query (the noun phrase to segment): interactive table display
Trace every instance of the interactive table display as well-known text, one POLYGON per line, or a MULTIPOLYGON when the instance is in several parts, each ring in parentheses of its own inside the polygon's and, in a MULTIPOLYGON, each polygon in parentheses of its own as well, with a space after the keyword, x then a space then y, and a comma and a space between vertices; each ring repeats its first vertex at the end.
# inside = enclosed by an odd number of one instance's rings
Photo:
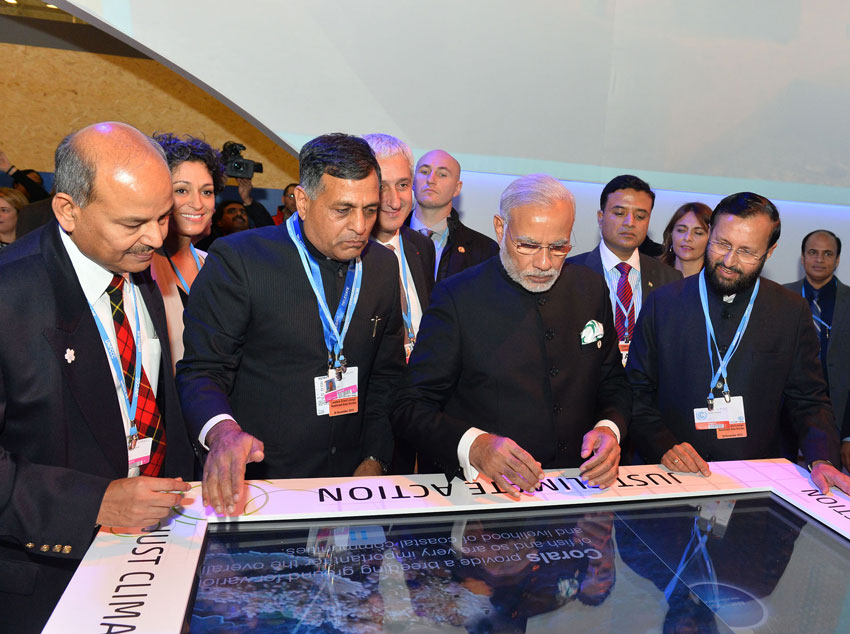
POLYGON ((139 531, 101 531, 48 624, 47 632, 180 632, 187 624, 190 632, 215 634, 251 632, 740 632, 850 632, 850 541, 846 538, 850 501, 840 494, 820 495, 802 469, 783 461, 712 463, 712 477, 672 474, 656 466, 622 468, 618 484, 605 492, 585 486, 572 470, 548 473, 538 492, 515 503, 489 483, 448 482, 441 476, 251 482, 245 512, 237 518, 217 518, 197 502, 179 509, 169 523, 139 531))

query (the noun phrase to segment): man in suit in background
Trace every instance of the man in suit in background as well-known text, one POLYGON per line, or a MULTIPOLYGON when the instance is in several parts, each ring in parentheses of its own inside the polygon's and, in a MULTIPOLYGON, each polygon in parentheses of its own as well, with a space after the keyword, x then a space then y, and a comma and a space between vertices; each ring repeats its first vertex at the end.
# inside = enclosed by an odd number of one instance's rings
POLYGON ((414 179, 414 192, 417 204, 409 222, 412 228, 431 238, 435 245, 437 263, 434 274, 437 282, 488 259, 499 252, 499 247, 492 239, 460 223, 458 211, 453 208, 452 199, 460 194, 463 184, 460 178, 460 163, 444 150, 432 150, 421 157, 417 164, 414 179))
POLYGON ((380 166, 365 140, 344 134, 323 135, 305 144, 300 153, 300 185, 295 189, 298 212, 284 224, 237 233, 217 240, 193 286, 184 317, 185 355, 178 365, 177 382, 184 413, 192 431, 209 450, 204 471, 203 496, 219 513, 235 511, 245 476, 256 479, 274 478, 381 475, 391 462, 393 445, 386 403, 404 366, 402 325, 397 262, 392 253, 368 240, 380 206, 380 166))
POLYGON ((805 297, 812 311, 814 325, 819 337, 820 344, 819 357, 833 408, 836 422, 841 430, 842 445, 841 454, 844 467, 850 469, 850 429, 841 429, 845 419, 846 406, 850 395, 850 287, 840 282, 834 274, 840 262, 841 240, 831 231, 820 229, 811 232, 803 238, 801 249, 801 260, 806 276, 802 279, 784 286, 790 290, 805 297))
POLYGON ((619 442, 629 422, 631 396, 617 348, 607 289, 600 278, 584 266, 565 264, 575 212, 573 196, 562 184, 547 175, 535 174, 515 180, 502 194, 499 214, 494 217, 495 231, 500 240, 500 255, 436 285, 393 410, 394 431, 419 451, 420 471, 464 476, 472 482, 481 471, 512 495, 519 496, 513 485, 530 493, 538 484, 543 468, 579 467, 587 481, 607 488, 616 478, 620 452, 619 442))
MULTIPOLYGON (((422 313, 427 309, 431 291, 434 285, 435 249, 432 241, 405 224, 412 208, 413 155, 407 144, 388 134, 368 134, 363 136, 375 154, 381 169, 381 206, 372 233, 375 240, 395 253, 399 264, 401 305, 405 334, 404 338, 405 358, 409 359, 419 329, 422 313)), ((395 439, 395 448, 389 472, 402 474, 413 473, 416 463, 416 452, 405 442, 395 439)))
POLYGON ((403 293, 401 300, 403 317, 405 322, 405 345, 407 358, 412 350, 422 314, 428 307, 430 294, 434 284, 432 274, 435 264, 435 251, 433 242, 423 235, 404 224, 412 209, 413 156, 407 144, 392 136, 384 134, 367 134, 363 138, 368 142, 378 161, 381 171, 381 206, 372 234, 377 241, 394 252, 399 262, 400 280, 403 293))
POLYGON ((778 210, 768 199, 753 193, 738 193, 723 199, 714 210, 703 272, 650 294, 639 319, 626 370, 633 389, 632 439, 637 450, 648 463, 659 463, 674 471, 709 474, 708 460, 745 460, 782 457, 782 409, 788 416, 815 484, 825 493, 833 485, 850 492, 850 479, 835 468, 838 458, 838 435, 817 354, 818 344, 810 310, 803 298, 760 276, 765 261, 772 255, 781 230, 778 210))
POLYGON ((134 128, 120 123, 98 123, 65 138, 56 150, 55 219, 4 250, 0 259, 0 386, 0 620, 4 632, 40 631, 93 538, 97 526, 149 526, 167 515, 189 486, 176 476, 192 478, 194 455, 182 420, 172 375, 163 301, 148 271, 153 251, 162 245, 172 207, 171 176, 161 148, 134 128))
POLYGON ((623 364, 627 362, 629 345, 633 335, 635 323, 645 299, 650 292, 682 277, 680 272, 651 257, 639 252, 638 248, 645 240, 655 199, 655 195, 646 182, 632 175, 620 175, 611 180, 603 189, 600 198, 600 207, 597 216, 602 238, 600 244, 593 250, 570 258, 571 262, 585 265, 602 275, 608 285, 623 364))

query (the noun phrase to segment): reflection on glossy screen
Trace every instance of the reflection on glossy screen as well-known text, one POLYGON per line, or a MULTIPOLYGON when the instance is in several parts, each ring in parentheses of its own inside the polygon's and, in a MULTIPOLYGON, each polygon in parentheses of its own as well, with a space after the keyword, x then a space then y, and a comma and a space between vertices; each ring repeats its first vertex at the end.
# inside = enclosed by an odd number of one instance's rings
POLYGON ((755 631, 795 632, 795 622, 808 631, 834 631, 848 597, 844 575, 848 562, 847 542, 814 526, 776 500, 762 496, 736 499, 720 498, 577 510, 548 511, 523 514, 491 514, 397 519, 383 523, 332 524, 262 527, 250 532, 209 534, 191 620, 191 632, 488 632, 583 631, 688 631, 727 632, 737 627, 755 631), (806 597, 817 600, 818 610, 809 609, 806 597))

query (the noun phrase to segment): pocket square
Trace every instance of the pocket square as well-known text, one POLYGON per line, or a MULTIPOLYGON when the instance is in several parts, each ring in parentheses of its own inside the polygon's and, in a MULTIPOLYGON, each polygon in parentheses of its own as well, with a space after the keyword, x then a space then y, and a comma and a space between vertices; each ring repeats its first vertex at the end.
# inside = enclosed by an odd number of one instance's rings
POLYGON ((587 322, 581 333, 581 341, 582 345, 590 344, 598 341, 603 338, 604 330, 602 324, 596 320, 592 320, 587 322))

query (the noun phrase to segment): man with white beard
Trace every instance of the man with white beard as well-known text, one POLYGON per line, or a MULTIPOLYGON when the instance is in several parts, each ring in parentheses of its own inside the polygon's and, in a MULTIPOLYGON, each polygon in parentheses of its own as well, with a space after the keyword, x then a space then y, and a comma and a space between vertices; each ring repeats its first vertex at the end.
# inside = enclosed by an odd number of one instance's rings
POLYGON ((575 214, 574 197, 563 185, 548 175, 534 174, 517 179, 504 190, 494 224, 501 255, 447 279, 435 287, 430 306, 422 318, 417 342, 396 400, 392 417, 395 435, 414 445, 419 454, 419 471, 459 475, 473 482, 481 472, 513 496, 535 490, 545 468, 580 467, 584 479, 593 486, 608 487, 616 480, 622 439, 628 424, 631 405, 630 390, 622 368, 607 288, 602 277, 583 266, 565 263, 575 214))

